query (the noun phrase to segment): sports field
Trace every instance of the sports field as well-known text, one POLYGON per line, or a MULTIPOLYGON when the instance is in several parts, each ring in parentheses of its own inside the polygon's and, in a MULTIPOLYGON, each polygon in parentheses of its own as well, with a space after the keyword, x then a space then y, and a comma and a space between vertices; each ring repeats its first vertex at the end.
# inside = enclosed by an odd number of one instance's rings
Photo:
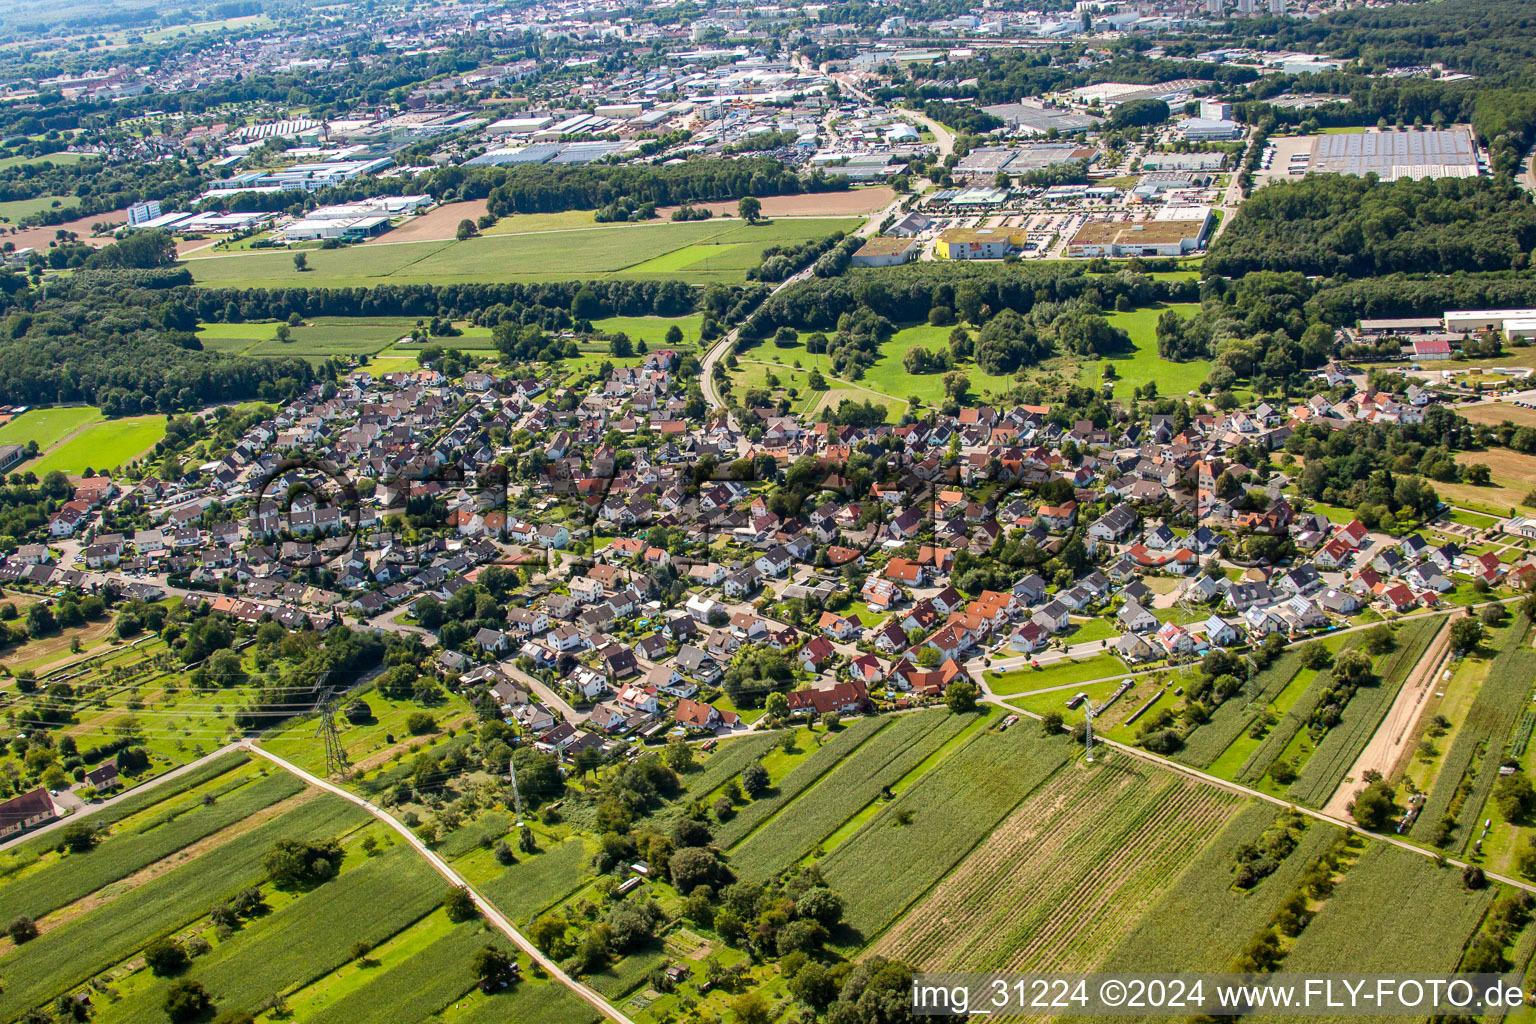
POLYGON ((99 409, 89 406, 73 406, 30 410, 0 426, 0 444, 25 444, 35 441, 44 451, 72 433, 90 424, 101 421, 103 417, 99 409))
POLYGON ((762 248, 853 230, 863 222, 860 218, 784 220, 751 227, 739 221, 644 224, 484 236, 463 241, 430 241, 369 245, 331 250, 309 250, 307 271, 295 270, 290 252, 261 252, 189 258, 186 262, 198 283, 210 286, 271 287, 336 287, 415 282, 446 283, 485 283, 503 281, 560 281, 581 278, 678 278, 694 283, 745 281, 746 270, 759 264, 762 248))
POLYGON ((105 469, 131 462, 165 436, 165 416, 149 415, 101 422, 79 433, 46 453, 28 467, 40 475, 56 470, 71 474, 80 474, 87 468, 105 469))

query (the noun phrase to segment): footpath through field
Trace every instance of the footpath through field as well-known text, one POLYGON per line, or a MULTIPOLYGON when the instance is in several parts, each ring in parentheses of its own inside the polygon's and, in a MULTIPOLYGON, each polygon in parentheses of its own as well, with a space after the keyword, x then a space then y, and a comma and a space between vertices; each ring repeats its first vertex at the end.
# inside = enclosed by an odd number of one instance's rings
MULTIPOLYGON (((1432 850, 1389 834, 1366 830, 1352 820, 1314 809, 1214 775, 1132 745, 1095 735, 1095 744, 1113 748, 1146 762, 1150 762, 1217 787, 1275 805, 1345 829, 1354 831, 1427 858, 1438 859, 1455 868, 1466 868, 1469 864, 1463 860, 1446 857, 1438 851, 1432 850)), ((1536 895, 1536 885, 1505 875, 1485 870, 1486 877, 1536 895)), ((1039 720, 1043 715, 1005 704, 1002 698, 987 696, 983 700, 1030 719, 1039 720)))
POLYGON ((1341 818, 1348 814, 1348 806, 1366 771, 1374 770, 1389 778, 1394 766, 1403 755, 1413 735, 1426 699, 1435 686, 1450 649, 1450 616, 1447 616, 1425 655, 1401 688, 1387 714, 1354 764, 1341 781, 1336 791, 1323 808, 1324 812, 1341 818))
POLYGON ((0 844, 1 850, 74 823, 79 820, 183 775, 212 760, 243 747, 242 742, 236 740, 203 756, 171 770, 141 785, 134 787, 98 803, 89 804, 76 812, 42 827, 25 832, 0 844))
POLYGON ((384 810, 342 787, 326 781, 249 741, 245 741, 241 746, 281 767, 311 785, 338 796, 364 809, 402 836, 441 875, 451 884, 467 890, 486 919, 552 977, 616 1024, 636 1024, 596 991, 572 978, 516 929, 508 919, 473 887, 450 865, 401 822, 384 810))

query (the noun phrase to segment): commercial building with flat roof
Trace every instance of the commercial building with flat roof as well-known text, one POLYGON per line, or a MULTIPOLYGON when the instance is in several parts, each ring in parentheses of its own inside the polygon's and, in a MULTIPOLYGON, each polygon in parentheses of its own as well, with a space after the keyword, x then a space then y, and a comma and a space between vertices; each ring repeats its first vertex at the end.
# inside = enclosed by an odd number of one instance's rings
POLYGON ((1219 152, 1174 153, 1151 152, 1142 157, 1141 168, 1145 171, 1220 171, 1226 167, 1227 154, 1219 152))
POLYGON ((1011 129, 1034 135, 1045 135, 1054 128, 1060 135, 1086 131, 1097 126, 1099 119, 1089 115, 1024 103, 1008 103, 987 106, 982 108, 984 112, 1000 119, 1011 129))
POLYGON ((956 228, 941 232, 935 247, 935 254, 938 258, 955 260, 974 259, 1000 259, 1023 246, 1023 237, 1020 233, 987 228, 965 229, 956 228))
POLYGON ((1444 327, 1449 331, 1466 333, 1484 330, 1505 330, 1510 321, 1536 321, 1536 309, 1520 309, 1488 310, 1448 310, 1443 315, 1444 327))
POLYGON ((899 265, 916 259, 922 251, 922 243, 915 238, 879 236, 867 240, 851 259, 852 265, 866 267, 879 267, 899 265))
POLYGON ((1392 336, 1438 332, 1443 324, 1439 318, 1381 318, 1379 319, 1362 319, 1358 321, 1359 334, 1366 336, 1392 336))
POLYGON ((1206 244, 1212 219, 1211 210, 1205 206, 1163 210, 1153 219, 1126 222, 1116 221, 1090 221, 1068 242, 1067 254, 1076 257, 1129 257, 1180 256, 1201 248, 1206 244))
POLYGON ((1374 131, 1316 136, 1312 147, 1309 170, 1313 172, 1361 175, 1372 173, 1383 179, 1414 178, 1469 177, 1478 175, 1477 150, 1470 132, 1462 127, 1444 130, 1374 131))
POLYGON ((531 116, 529 117, 507 118, 493 122, 486 129, 487 137, 496 138, 508 135, 524 135, 542 130, 554 122, 550 116, 531 116))
POLYGON ((1185 138, 1194 141, 1211 141, 1234 140, 1240 138, 1243 130, 1241 125, 1232 120, 1219 120, 1196 117, 1182 120, 1178 123, 1178 129, 1185 138))

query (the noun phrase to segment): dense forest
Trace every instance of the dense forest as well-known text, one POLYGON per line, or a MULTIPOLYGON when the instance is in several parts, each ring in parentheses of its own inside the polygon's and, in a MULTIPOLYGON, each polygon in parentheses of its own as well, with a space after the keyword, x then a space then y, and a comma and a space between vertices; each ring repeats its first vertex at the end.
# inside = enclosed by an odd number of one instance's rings
POLYGON ((0 401, 16 404, 48 404, 83 401, 101 406, 107 414, 166 413, 202 407, 213 402, 253 399, 277 401, 291 397, 314 378, 315 370, 303 359, 247 360, 203 352, 194 332, 197 320, 185 305, 169 299, 165 291, 135 284, 135 271, 83 271, 67 281, 50 282, 45 288, 30 289, 14 286, 18 278, 7 273, 5 315, 0 320, 0 401))
POLYGON ((1128 53, 1087 70, 1077 64, 1075 48, 1059 47, 1002 52, 988 51, 986 55, 927 68, 914 65, 911 95, 934 100, 963 94, 982 105, 999 104, 1101 82, 1119 82, 1152 84, 1184 78, 1215 81, 1224 87, 1234 87, 1259 78, 1256 68, 1185 60, 1151 59, 1128 53), (956 80, 964 83, 957 89, 956 80))
POLYGON ((1478 178, 1377 182, 1371 177, 1311 175, 1299 181, 1276 183, 1256 191, 1240 208, 1230 228, 1214 242, 1203 266, 1207 273, 1236 276, 1256 270, 1296 270, 1311 275, 1369 276, 1404 271, 1491 271, 1526 268, 1536 239, 1536 209, 1527 193, 1510 182, 1478 178))
POLYGON ((1307 308, 1317 318, 1334 325, 1349 325, 1361 318, 1429 316, 1438 316, 1447 309, 1536 308, 1536 278, 1528 273, 1510 272, 1482 274, 1455 273, 1447 276, 1433 276, 1418 274, 1396 274, 1382 277, 1321 282, 1307 308))
POLYGON ((1265 48, 1319 51, 1359 61, 1368 71, 1444 63, 1448 69, 1494 78, 1529 75, 1536 57, 1536 9, 1522 0, 1446 0, 1440 3, 1360 7, 1314 19, 1256 20, 1248 24, 1236 23, 1233 30, 1241 37, 1264 38, 1265 48))

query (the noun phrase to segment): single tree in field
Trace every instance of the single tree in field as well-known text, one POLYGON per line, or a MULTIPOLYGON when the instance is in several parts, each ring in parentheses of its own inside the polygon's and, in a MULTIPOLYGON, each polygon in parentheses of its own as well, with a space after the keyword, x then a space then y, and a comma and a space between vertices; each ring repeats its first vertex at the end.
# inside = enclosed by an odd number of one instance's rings
POLYGON ((738 215, 750 224, 756 224, 762 217, 762 208, 760 200, 751 196, 747 196, 740 199, 738 203, 738 215))
POLYGON ((469 219, 463 219, 459 224, 457 228, 456 237, 458 241, 464 241, 475 236, 479 233, 478 229, 473 221, 469 219))
POLYGON ((514 962, 511 957, 503 951, 493 946, 487 945, 475 954, 471 966, 473 972, 483 987, 492 987, 511 979, 514 962))
POLYGON ((1394 788, 1384 780, 1378 778, 1370 783, 1366 788, 1360 791, 1347 808, 1358 823, 1365 828, 1373 831, 1382 829, 1391 822, 1397 811, 1395 803, 1396 792, 1394 788))
POLYGON ((467 888, 460 886, 454 886, 449 889, 445 897, 444 904, 447 915, 451 921, 461 922, 473 919, 479 915, 479 910, 472 896, 467 888))
POLYGON ((1484 637, 1483 625, 1474 618, 1460 618, 1452 626, 1450 632, 1450 642, 1453 649, 1456 653, 1461 654, 1474 650, 1482 641, 1484 637))
POLYGON ((212 1014, 216 1008, 210 993, 200 982, 189 979, 182 979, 173 983, 167 991, 163 1005, 166 1014, 173 1024, 196 1020, 212 1014))
POLYGON ((962 679, 950 683, 946 691, 945 698, 946 703, 951 711, 957 714, 973 712, 977 706, 978 690, 974 684, 962 679))
POLYGON ((307 253, 301 251, 293 254, 293 263, 296 271, 303 272, 307 270, 307 253))

